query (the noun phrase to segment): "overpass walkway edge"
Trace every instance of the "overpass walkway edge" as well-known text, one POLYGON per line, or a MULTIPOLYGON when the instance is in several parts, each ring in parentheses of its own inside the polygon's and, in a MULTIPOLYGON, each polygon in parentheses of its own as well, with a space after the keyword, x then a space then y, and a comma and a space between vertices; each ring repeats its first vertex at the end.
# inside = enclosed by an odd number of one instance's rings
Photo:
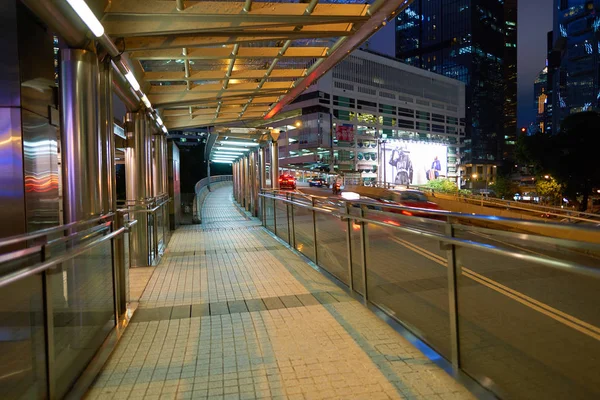
POLYGON ((422 352, 428 350, 402 336, 387 323, 263 228, 258 220, 250 218, 234 204, 229 186, 212 191, 207 197, 202 212, 203 224, 183 227, 175 231, 168 249, 141 296, 138 308, 116 349, 87 394, 87 399, 252 399, 471 399, 479 396, 477 389, 456 380, 422 352))

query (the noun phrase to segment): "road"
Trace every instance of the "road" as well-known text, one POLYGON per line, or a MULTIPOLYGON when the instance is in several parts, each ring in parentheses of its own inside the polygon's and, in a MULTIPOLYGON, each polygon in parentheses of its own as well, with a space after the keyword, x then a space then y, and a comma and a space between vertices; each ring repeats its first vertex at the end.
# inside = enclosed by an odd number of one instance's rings
MULTIPOLYGON (((471 248, 457 247, 456 260, 459 271, 457 279, 461 365, 468 374, 490 381, 498 394, 506 398, 532 399, 547 398, 600 398, 600 313, 600 308, 597 304, 600 282, 533 263, 525 259, 498 255, 471 248)), ((367 289, 370 300, 403 322, 447 358, 451 357, 450 317, 448 310, 448 255, 438 241, 416 233, 368 224, 367 289)), ((331 215, 317 213, 317 244, 318 264, 347 284, 349 280, 347 238, 348 223, 331 215)), ((551 245, 539 244, 532 246, 521 241, 516 234, 514 238, 490 234, 456 231, 457 237, 501 248, 513 254, 542 256, 561 261, 565 260, 596 268, 600 267, 600 258, 551 245)), ((312 212, 294 206, 294 231, 295 247, 314 260, 312 212)), ((362 252, 360 244, 362 226, 351 222, 352 280, 356 289, 362 291, 362 252)), ((444 226, 435 221, 417 225, 408 218, 383 217, 374 211, 368 211, 367 217, 404 227, 413 227, 432 232, 444 233, 444 226)), ((278 205, 278 230, 287 239, 284 205, 278 205)), ((303 193, 333 198, 330 189, 302 188, 303 193)))

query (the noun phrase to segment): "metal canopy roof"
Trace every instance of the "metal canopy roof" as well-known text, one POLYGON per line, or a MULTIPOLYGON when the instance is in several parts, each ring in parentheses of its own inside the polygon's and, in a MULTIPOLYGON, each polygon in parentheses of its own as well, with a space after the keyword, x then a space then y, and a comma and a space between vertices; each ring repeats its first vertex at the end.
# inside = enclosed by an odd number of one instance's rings
POLYGON ((406 7, 412 0, 298 0, 262 1, 258 0, 226 1, 142 0, 111 0, 104 12, 102 23, 108 35, 115 39, 116 45, 141 65, 143 76, 138 76, 152 104, 160 111, 166 126, 170 129, 181 129, 228 124, 271 117, 379 28, 402 7, 406 7))

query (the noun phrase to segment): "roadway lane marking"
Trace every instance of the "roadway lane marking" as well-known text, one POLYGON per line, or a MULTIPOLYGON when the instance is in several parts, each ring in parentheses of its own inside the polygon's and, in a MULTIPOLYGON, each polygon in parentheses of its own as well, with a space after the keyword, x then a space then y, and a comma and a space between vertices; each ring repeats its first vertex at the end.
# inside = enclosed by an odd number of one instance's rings
MULTIPOLYGON (((565 313, 546 304, 488 278, 461 265, 461 271, 463 275, 526 306, 570 327, 582 333, 600 341, 600 328, 597 327, 577 318, 565 313)), ((419 246, 402 239, 396 238, 392 238, 393 241, 447 268, 447 259, 429 251, 419 246)))

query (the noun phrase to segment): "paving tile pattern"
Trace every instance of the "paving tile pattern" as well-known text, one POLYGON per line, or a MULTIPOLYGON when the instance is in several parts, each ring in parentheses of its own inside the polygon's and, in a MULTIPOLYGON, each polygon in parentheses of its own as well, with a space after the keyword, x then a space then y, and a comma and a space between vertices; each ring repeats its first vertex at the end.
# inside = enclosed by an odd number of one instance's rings
POLYGON ((222 188, 208 195, 203 213, 203 225, 183 228, 175 232, 167 253, 157 268, 140 300, 140 306, 113 355, 87 395, 89 399, 428 399, 472 399, 469 393, 390 327, 258 227, 231 204, 231 188, 222 188), (238 229, 230 229, 231 225, 239 224, 238 229))

